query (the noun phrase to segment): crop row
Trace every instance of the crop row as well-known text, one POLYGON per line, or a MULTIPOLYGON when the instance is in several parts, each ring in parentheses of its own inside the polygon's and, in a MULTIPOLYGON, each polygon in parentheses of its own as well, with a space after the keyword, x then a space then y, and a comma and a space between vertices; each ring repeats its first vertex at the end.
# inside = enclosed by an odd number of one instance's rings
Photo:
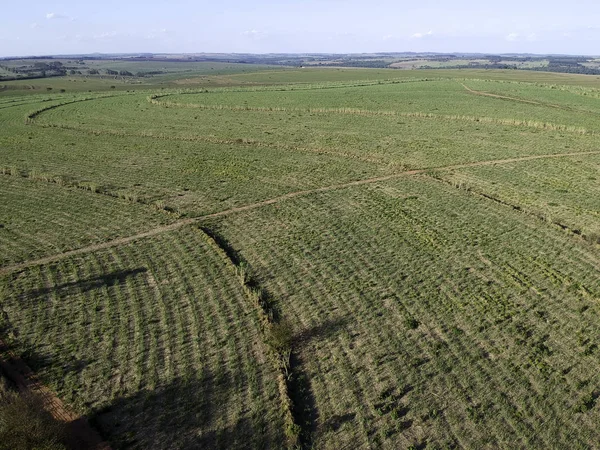
POLYGON ((69 127, 100 134, 160 136, 165 139, 213 139, 223 142, 255 142, 281 148, 283 154, 287 148, 293 148, 355 156, 363 159, 372 158, 385 163, 393 163, 415 168, 445 165, 452 163, 532 154, 562 152, 567 145, 572 149, 588 149, 594 143, 594 136, 586 136, 579 127, 549 124, 531 120, 487 118, 474 116, 448 115, 449 120, 441 120, 439 113, 417 112, 400 113, 396 116, 358 116, 351 114, 319 114, 306 112, 210 110, 179 108, 151 108, 139 98, 114 98, 86 104, 82 103, 54 110, 42 115, 37 123, 50 126, 69 127), (526 133, 527 140, 512 128, 506 125, 521 125, 521 133, 526 133), (545 127, 548 133, 538 133, 545 127))
POLYGON ((517 102, 491 96, 476 96, 468 90, 469 86, 478 91, 491 92, 502 91, 495 82, 467 82, 467 87, 453 80, 433 80, 425 82, 390 85, 384 84, 323 91, 312 90, 280 92, 272 91, 251 92, 235 91, 192 93, 165 93, 158 97, 149 99, 161 102, 169 101, 174 104, 219 105, 241 108, 246 107, 268 108, 356 110, 375 114, 375 111, 409 113, 416 111, 444 116, 463 115, 455 112, 466 112, 475 117, 485 117, 501 120, 508 120, 512 119, 523 122, 559 124, 565 127, 582 128, 597 131, 597 123, 593 116, 598 110, 596 99, 579 96, 565 92, 527 86, 517 92, 509 95, 523 97, 523 101, 517 102))
POLYGON ((494 203, 426 179, 412 179, 315 195, 225 219, 213 225, 255 269, 259 282, 279 299, 284 316, 296 318, 296 337, 302 341, 300 356, 314 402, 314 444, 320 448, 375 445, 391 448, 425 445, 473 447, 552 447, 593 445, 597 440, 595 397, 600 386, 598 343, 597 300, 600 296, 597 271, 600 261, 596 252, 557 230, 494 203))
POLYGON ((243 290, 225 263, 196 231, 182 230, 144 241, 27 270, 4 279, 11 287, 3 304, 13 330, 18 336, 15 346, 42 379, 63 399, 85 414, 115 446, 137 448, 217 448, 278 447, 283 440, 283 418, 279 404, 277 373, 269 363, 261 340, 259 317, 244 297, 243 290))
POLYGON ((61 252, 144 230, 173 221, 169 216, 140 206, 133 205, 115 198, 94 195, 54 184, 42 183, 19 177, 0 175, 0 184, 4 200, 0 204, 0 246, 3 250, 0 265, 6 265, 61 252), (115 222, 115 216, 120 218, 115 222))
POLYGON ((600 206, 597 201, 600 192, 598 156, 588 155, 550 161, 546 160, 530 161, 526 163, 507 164, 494 166, 466 168, 453 171, 436 172, 435 176, 448 182, 458 188, 495 198, 499 201, 512 205, 546 221, 571 230, 576 234, 583 234, 585 238, 591 242, 600 242, 600 206))
POLYGON ((367 110, 355 108, 303 108, 267 107, 240 105, 224 105, 214 104, 210 105, 191 103, 181 103, 165 101, 161 102, 153 99, 149 102, 153 104, 170 108, 177 107, 193 108, 207 110, 253 111, 262 112, 281 112, 296 113, 301 112, 315 114, 348 114, 362 116, 387 116, 421 118, 488 123, 520 127, 525 127, 544 130, 559 131, 563 131, 580 134, 595 134, 595 133, 580 127, 550 123, 531 120, 508 119, 460 115, 444 115, 422 112, 401 112, 378 110, 367 110))

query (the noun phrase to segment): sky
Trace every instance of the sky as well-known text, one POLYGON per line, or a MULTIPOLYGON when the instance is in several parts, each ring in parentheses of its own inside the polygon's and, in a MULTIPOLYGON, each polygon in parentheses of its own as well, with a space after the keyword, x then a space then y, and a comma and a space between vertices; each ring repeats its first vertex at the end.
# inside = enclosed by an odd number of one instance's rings
POLYGON ((223 0, 217 1, 195 0, 146 1, 130 0, 75 1, 29 0, 25 3, 5 1, 0 17, 0 56, 20 56, 92 53, 135 53, 139 52, 174 53, 224 52, 231 53, 325 53, 416 52, 540 53, 600 55, 600 0, 505 0, 501 1, 433 0, 303 0, 223 0))

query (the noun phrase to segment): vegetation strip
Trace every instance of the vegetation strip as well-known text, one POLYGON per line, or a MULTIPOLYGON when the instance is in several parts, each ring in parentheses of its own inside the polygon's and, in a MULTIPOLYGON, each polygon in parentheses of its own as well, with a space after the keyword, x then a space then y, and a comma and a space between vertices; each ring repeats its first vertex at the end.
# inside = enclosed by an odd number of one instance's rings
MULTIPOLYGON (((160 102, 149 96, 150 103, 161 106, 168 107, 172 107, 195 108, 203 110, 219 110, 242 111, 265 112, 301 112, 317 114, 342 114, 364 116, 386 116, 416 118, 431 119, 487 123, 547 130, 556 131, 563 131, 581 134, 593 135, 594 133, 582 127, 576 127, 567 125, 529 120, 496 118, 460 115, 448 115, 420 112, 403 112, 379 110, 364 110, 356 108, 297 108, 275 107, 264 107, 240 105, 217 105, 191 104, 172 102, 160 102)), ((525 101, 523 102, 546 106, 540 103, 525 101)), ((491 94, 491 96, 509 99, 509 97, 498 96, 491 94)))
POLYGON ((554 225, 563 230, 575 236, 577 236, 593 244, 600 244, 600 237, 596 234, 584 234, 578 229, 570 227, 562 223, 558 219, 550 220, 547 216, 528 211, 522 207, 498 198, 490 194, 488 194, 474 190, 469 186, 462 183, 454 183, 445 179, 434 171, 429 172, 423 173, 431 178, 458 189, 463 190, 471 194, 494 202, 501 205, 526 214, 547 223, 554 225))
POLYGON ((288 448, 293 449, 298 447, 300 441, 301 429, 299 423, 294 416, 295 407, 292 402, 290 392, 294 377, 293 367, 291 363, 292 347, 292 331, 289 322, 282 318, 275 305, 266 293, 251 276, 248 264, 239 258, 229 245, 208 228, 200 226, 197 230, 201 233, 205 241, 226 261, 229 268, 237 275, 247 299, 254 305, 260 316, 263 341, 270 354, 275 367, 278 371, 279 392, 285 424, 285 432, 288 448))
POLYGON ((206 219, 222 217, 230 214, 252 210, 297 197, 362 185, 386 181, 406 176, 431 173, 437 170, 450 170, 491 165, 511 163, 543 159, 582 156, 600 154, 600 150, 595 151, 566 153, 561 153, 545 155, 537 155, 506 159, 484 161, 432 168, 410 170, 389 175, 353 181, 351 182, 292 192, 278 197, 247 205, 231 208, 226 210, 197 217, 181 220, 137 234, 93 245, 38 259, 0 268, 0 276, 22 270, 29 267, 50 263, 69 257, 88 253, 125 244, 134 241, 177 229, 206 219))
POLYGON ((26 116, 25 123, 29 124, 33 123, 36 118, 41 114, 46 111, 52 110, 67 105, 89 101, 97 100, 97 99, 114 97, 117 95, 100 95, 102 96, 90 97, 78 98, 74 100, 64 102, 44 107, 31 112, 26 116))

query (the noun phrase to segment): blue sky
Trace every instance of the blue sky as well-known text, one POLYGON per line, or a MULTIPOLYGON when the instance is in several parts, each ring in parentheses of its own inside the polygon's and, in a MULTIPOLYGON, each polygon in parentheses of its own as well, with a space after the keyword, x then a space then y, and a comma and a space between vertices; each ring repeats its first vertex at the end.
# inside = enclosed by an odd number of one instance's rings
POLYGON ((257 0, 253 1, 223 0, 216 2, 182 0, 160 1, 154 0, 52 1, 30 0, 24 3, 8 2, 3 6, 0 18, 0 56, 111 52, 243 52, 256 53, 285 52, 358 52, 393 51, 558 53, 600 55, 600 0, 574 0, 569 2, 552 0, 454 1, 330 0, 257 0))

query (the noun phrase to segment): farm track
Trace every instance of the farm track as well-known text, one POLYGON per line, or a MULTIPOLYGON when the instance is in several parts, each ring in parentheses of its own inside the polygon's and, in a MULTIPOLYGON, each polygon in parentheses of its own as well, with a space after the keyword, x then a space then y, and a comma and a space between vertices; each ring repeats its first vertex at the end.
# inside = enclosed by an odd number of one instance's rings
POLYGON ((461 83, 462 86, 469 92, 476 95, 489 97, 514 101, 524 103, 542 106, 548 106, 563 109, 560 105, 549 104, 545 104, 537 101, 521 99, 521 98, 505 96, 497 94, 490 93, 483 91, 477 91, 472 89, 465 85, 466 84, 461 83))
POLYGON ((597 112, 593 111, 569 107, 561 105, 551 103, 547 103, 531 100, 522 99, 522 98, 506 96, 483 91, 474 90, 465 85, 466 84, 460 83, 469 93, 476 95, 512 101, 540 106, 553 108, 571 112, 581 112, 586 113, 597 114, 597 112))
POLYGON ((181 220, 140 233, 112 240, 25 262, 0 268, 0 275, 5 275, 32 267, 52 263, 67 258, 118 246, 166 232, 171 231, 209 219, 222 217, 232 214, 252 210, 298 197, 386 181, 408 176, 423 174, 432 171, 440 171, 515 163, 543 159, 583 156, 600 154, 600 150, 594 151, 525 156, 516 158, 483 161, 431 168, 410 170, 383 176, 370 178, 316 188, 292 192, 276 197, 258 202, 196 217, 181 220))
POLYGON ((67 424, 68 438, 72 448, 82 448, 92 450, 110 450, 111 448, 89 424, 85 417, 81 417, 66 407, 57 395, 39 381, 36 376, 23 360, 10 351, 4 342, 0 339, 0 367, 5 374, 16 386, 19 391, 33 393, 39 397, 43 403, 45 409, 57 420, 67 424))
POLYGON ((2 275, 27 268, 33 266, 51 263, 68 257, 75 256, 126 244, 132 241, 152 236, 166 232, 175 230, 195 222, 199 219, 197 218, 191 218, 178 221, 171 224, 158 227, 138 234, 120 238, 93 245, 38 259, 3 268, 0 269, 0 275, 2 275))

